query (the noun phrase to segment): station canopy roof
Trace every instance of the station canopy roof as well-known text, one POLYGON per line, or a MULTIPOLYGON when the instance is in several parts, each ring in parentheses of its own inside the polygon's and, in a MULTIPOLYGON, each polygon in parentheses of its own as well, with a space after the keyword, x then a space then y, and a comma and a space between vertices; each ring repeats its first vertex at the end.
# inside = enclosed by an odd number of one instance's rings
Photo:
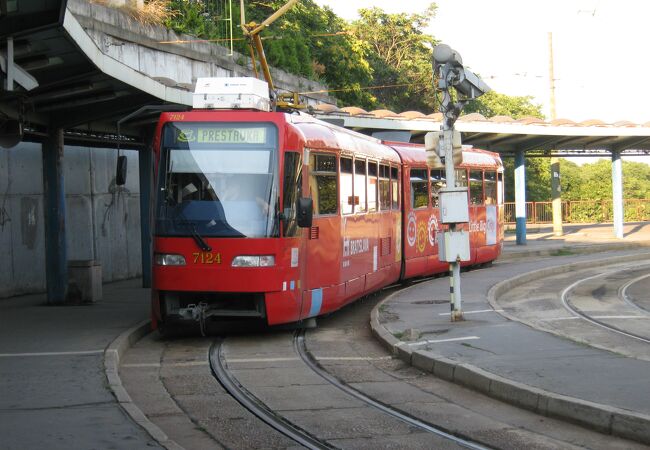
MULTIPOLYGON (((7 38, 13 38, 14 62, 19 72, 13 90, 0 89, 0 118, 23 119, 27 140, 41 140, 50 126, 65 128, 67 142, 82 142, 87 145, 105 145, 116 138, 117 121, 146 105, 168 105, 169 109, 191 103, 190 91, 168 86, 109 57, 100 50, 66 6, 66 0, 15 0, 3 3, 9 6, 0 12, 0 54, 7 58, 7 38), (32 86, 21 85, 21 74, 32 86)), ((133 136, 123 144, 137 147, 142 145, 139 126, 147 118, 145 114, 121 127, 122 134, 133 136)), ((152 112, 148 120, 155 120, 156 113, 152 112)))
MULTIPOLYGON (((18 83, 12 91, 0 90, 0 126, 5 118, 23 119, 26 125, 26 139, 39 141, 51 126, 65 128, 66 142, 90 145, 104 145, 117 139, 116 123, 139 109, 162 105, 167 109, 186 109, 191 103, 191 87, 181 88, 133 69, 106 55, 89 36, 67 7, 67 0, 0 0, 0 54, 7 58, 7 38, 13 39, 15 63, 22 75, 37 84, 30 89, 18 83)), ((506 154, 519 150, 546 155, 550 152, 577 155, 598 155, 620 150, 627 154, 650 154, 650 123, 636 124, 625 121, 609 124, 596 120, 577 123, 564 119, 548 122, 535 118, 515 119, 501 116, 486 119, 476 113, 460 117, 455 126, 461 131, 464 143, 506 154)), ((312 111, 316 117, 380 138, 422 142, 427 131, 439 130, 442 116, 438 113, 427 115, 414 111, 395 113, 388 110, 366 111, 356 107, 339 108, 324 103, 312 111)), ((120 133, 129 137, 124 144, 136 148, 142 146, 141 126, 155 121, 158 111, 151 111, 124 123, 120 133)))
MULTIPOLYGON (((530 154, 548 155, 553 154, 577 156, 602 156, 614 151, 620 151, 627 155, 650 155, 650 122, 640 124, 624 121, 608 124, 599 120, 576 122, 566 119, 560 119, 549 121, 533 117, 528 117, 517 120, 507 116, 496 116, 488 119, 477 113, 460 116, 454 127, 461 132, 463 143, 505 154, 510 154, 517 151, 525 151, 530 154)), ((439 130, 442 122, 442 113, 436 113, 428 115, 415 111, 397 113, 387 110, 366 111, 357 107, 338 108, 331 105, 321 105, 315 109, 315 117, 367 134, 375 135, 382 138, 400 140, 408 139, 412 142, 423 142, 425 133, 439 130)))

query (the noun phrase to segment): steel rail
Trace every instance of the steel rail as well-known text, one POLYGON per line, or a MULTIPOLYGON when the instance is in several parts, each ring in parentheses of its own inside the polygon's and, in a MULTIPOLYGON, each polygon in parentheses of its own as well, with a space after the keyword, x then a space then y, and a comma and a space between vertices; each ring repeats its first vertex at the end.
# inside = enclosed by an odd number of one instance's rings
POLYGON ((305 329, 297 331, 294 335, 294 348, 306 365, 322 378, 334 386, 351 396, 378 410, 412 426, 446 439, 466 448, 478 450, 485 450, 487 447, 482 446, 444 431, 374 399, 364 394, 338 379, 324 369, 306 348, 305 341, 305 329))
POLYGON ((620 288, 619 292, 619 296, 629 305, 640 311, 645 314, 650 313, 650 311, 634 302, 628 295, 627 291, 630 286, 646 278, 650 277, 650 274, 644 274, 629 281, 620 288))
POLYGON ((611 274, 621 271, 620 267, 619 269, 609 271, 581 279, 571 284, 562 291, 560 296, 563 306, 570 312, 595 326, 603 328, 615 333, 646 343, 650 344, 650 339, 633 333, 628 332, 619 328, 606 323, 592 317, 582 312, 569 301, 568 296, 570 292, 574 290, 576 286, 586 281, 611 274))
POLYGON ((305 431, 275 413, 243 386, 233 375, 228 369, 227 364, 222 352, 223 344, 223 339, 219 339, 211 346, 209 354, 210 367, 214 376, 229 394, 234 398, 245 408, 261 420, 276 430, 303 446, 309 449, 332 449, 336 448, 305 431))

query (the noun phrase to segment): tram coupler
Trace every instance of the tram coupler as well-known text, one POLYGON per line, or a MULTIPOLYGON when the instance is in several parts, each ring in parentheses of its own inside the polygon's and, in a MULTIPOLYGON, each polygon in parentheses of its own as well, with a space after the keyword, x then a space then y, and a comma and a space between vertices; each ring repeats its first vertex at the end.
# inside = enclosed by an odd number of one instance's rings
POLYGON ((202 302, 198 304, 190 304, 183 308, 179 308, 178 313, 183 319, 198 321, 200 321, 202 316, 205 317, 205 312, 208 307, 207 303, 202 302))

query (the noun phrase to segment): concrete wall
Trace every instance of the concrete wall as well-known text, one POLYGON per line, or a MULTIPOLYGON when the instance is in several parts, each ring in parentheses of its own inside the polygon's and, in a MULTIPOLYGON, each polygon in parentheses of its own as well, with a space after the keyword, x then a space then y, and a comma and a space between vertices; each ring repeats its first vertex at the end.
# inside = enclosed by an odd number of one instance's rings
MULTIPOLYGON (((68 260, 95 259, 101 262, 104 282, 139 276, 141 272, 140 223, 139 203, 138 156, 136 151, 123 151, 128 158, 128 177, 126 186, 116 187, 114 182, 117 153, 115 149, 106 149, 66 146, 64 156, 64 169, 66 200, 67 254, 68 260)), ((0 297, 45 291, 45 254, 42 155, 40 144, 24 142, 11 149, 0 149, 0 297)))
MULTIPOLYGON (((91 3, 87 0, 68 0, 68 8, 103 53, 134 69, 160 81, 164 84, 190 90, 198 77, 215 77, 254 76, 249 56, 235 52, 229 55, 229 48, 213 43, 197 42, 196 38, 186 35, 179 35, 161 26, 148 25, 144 26, 120 10, 91 3), (164 44, 161 42, 180 41, 185 43, 164 44)), ((307 92, 327 90, 327 86, 316 81, 293 75, 276 68, 271 68, 274 84, 279 91, 294 92, 307 92)), ((309 104, 327 103, 336 104, 336 99, 325 94, 311 94, 304 97, 309 104)), ((237 26, 239 18, 233 18, 237 26)))

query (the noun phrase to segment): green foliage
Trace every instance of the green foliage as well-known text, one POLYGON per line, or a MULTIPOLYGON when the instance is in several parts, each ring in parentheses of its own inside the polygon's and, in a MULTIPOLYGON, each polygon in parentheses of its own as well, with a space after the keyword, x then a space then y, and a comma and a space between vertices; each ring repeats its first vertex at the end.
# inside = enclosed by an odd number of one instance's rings
MULTIPOLYGON (((299 75, 323 82, 329 86, 341 105, 355 105, 369 110, 383 108, 399 112, 413 110, 429 113, 436 110, 432 79, 431 50, 437 40, 424 32, 437 10, 433 2, 422 13, 403 13, 389 14, 378 8, 361 9, 359 20, 349 23, 335 15, 330 8, 318 6, 313 0, 302 0, 261 33, 269 65, 299 75)), ((213 11, 220 2, 208 1, 170 0, 169 7, 176 12, 165 24, 175 31, 207 39, 222 40, 222 45, 227 45, 229 25, 224 22, 223 12, 213 11)), ((540 106, 530 104, 530 97, 510 97, 500 94, 490 93, 464 108, 466 113, 477 111, 488 117, 504 114, 519 117, 530 115, 541 116, 540 106)), ((254 0, 245 2, 246 23, 260 23, 284 5, 286 0, 254 0)), ((240 4, 235 0, 232 5, 234 49, 248 57, 249 49, 240 26, 240 4)))
POLYGON ((374 90, 377 100, 376 107, 391 109, 397 111, 416 110, 430 112, 434 110, 433 75, 431 61, 431 49, 436 43, 434 38, 425 34, 423 30, 428 26, 436 11, 436 5, 432 3, 423 13, 401 13, 389 14, 378 8, 363 9, 359 10, 360 19, 352 23, 352 29, 356 38, 365 46, 367 58, 373 69, 372 86, 386 86, 383 88, 374 90))
POLYGON ((220 29, 218 20, 211 16, 202 2, 198 2, 183 0, 170 0, 169 5, 169 9, 175 12, 165 23, 166 26, 179 33, 188 34, 204 39, 217 39, 226 37, 220 29))
MULTIPOLYGON (((551 185, 550 162, 548 158, 526 158, 525 164, 526 166, 525 174, 526 180, 526 201, 549 201, 551 194, 551 185)), ((509 202, 513 202, 515 193, 514 184, 514 158, 503 158, 504 167, 505 201, 509 202)))
MULTIPOLYGON (((560 165, 562 200, 571 202, 570 207, 565 207, 564 220, 577 223, 610 221, 613 215, 611 202, 612 198, 611 161, 606 158, 593 163, 579 165, 567 158, 560 158, 560 165)), ((623 197, 628 203, 624 209, 625 221, 641 221, 650 218, 650 202, 640 200, 650 199, 650 165, 642 163, 623 161, 623 197)), ((551 200, 550 179, 550 162, 548 158, 526 158, 526 200, 530 202, 547 202, 551 200)), ((514 158, 504 158, 505 174, 505 193, 507 202, 514 202, 514 158)))
POLYGON ((501 115, 510 116, 516 119, 530 116, 534 117, 543 118, 542 109, 541 105, 531 103, 533 96, 509 96, 492 91, 490 91, 477 99, 468 103, 463 110, 464 114, 476 112, 481 114, 486 117, 491 117, 501 115))

